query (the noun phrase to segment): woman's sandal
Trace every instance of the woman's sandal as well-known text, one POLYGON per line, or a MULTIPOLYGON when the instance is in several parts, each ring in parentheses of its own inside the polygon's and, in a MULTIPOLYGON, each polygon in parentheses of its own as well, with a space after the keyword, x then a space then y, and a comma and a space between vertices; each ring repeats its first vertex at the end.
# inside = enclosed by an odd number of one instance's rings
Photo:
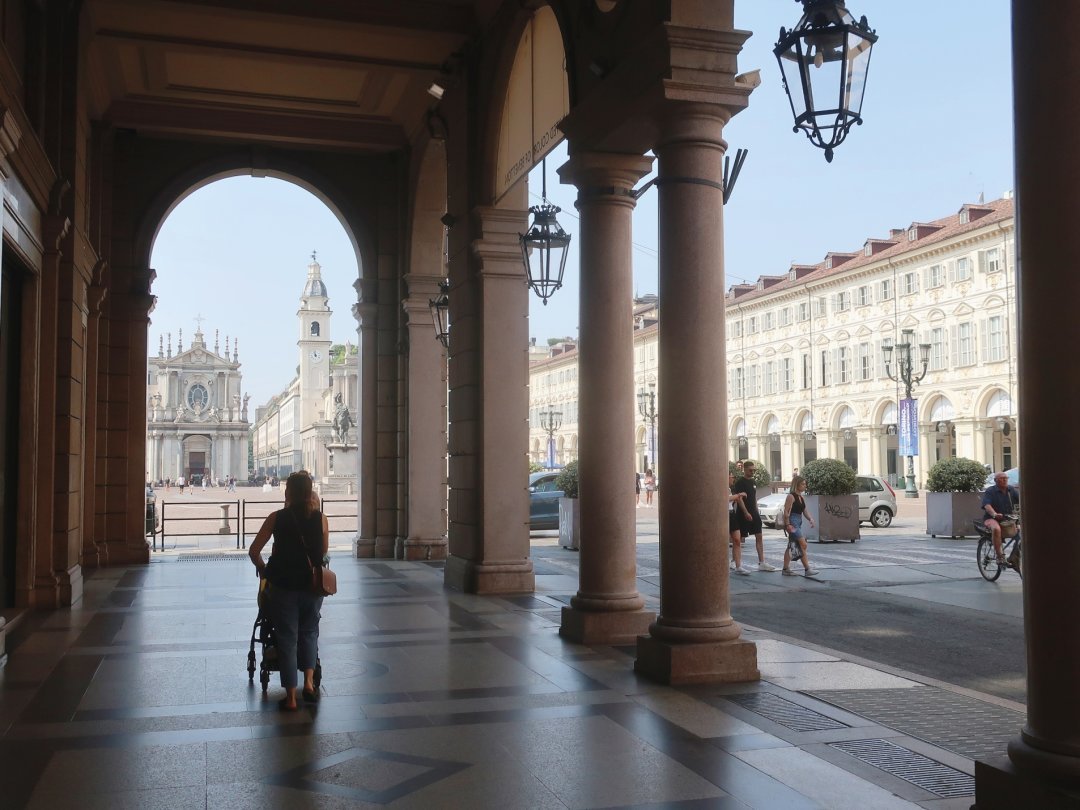
POLYGON ((287 712, 295 712, 299 711, 299 705, 288 705, 288 698, 284 698, 278 701, 278 707, 280 711, 287 712))
POLYGON ((303 689, 302 692, 303 701, 311 703, 318 703, 320 696, 318 690, 313 690, 303 689))

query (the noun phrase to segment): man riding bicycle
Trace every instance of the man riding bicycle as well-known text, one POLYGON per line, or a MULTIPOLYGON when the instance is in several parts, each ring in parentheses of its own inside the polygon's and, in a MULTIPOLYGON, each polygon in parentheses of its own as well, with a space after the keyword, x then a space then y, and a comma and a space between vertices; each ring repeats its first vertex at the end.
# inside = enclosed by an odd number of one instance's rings
POLYGON ((988 516, 984 521, 985 527, 990 531, 997 560, 1000 565, 1007 565, 1012 564, 1004 559, 1002 544, 1002 522, 1015 511, 1019 504, 1019 493, 1017 489, 1008 485, 1008 478, 1005 472, 999 472, 994 475, 994 485, 986 489, 982 497, 981 506, 988 516))

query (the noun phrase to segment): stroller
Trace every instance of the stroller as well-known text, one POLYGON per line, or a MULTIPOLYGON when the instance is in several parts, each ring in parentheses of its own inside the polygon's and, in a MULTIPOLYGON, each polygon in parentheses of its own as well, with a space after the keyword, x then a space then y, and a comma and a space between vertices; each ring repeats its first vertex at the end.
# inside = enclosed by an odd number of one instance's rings
MULTIPOLYGON (((261 656, 258 667, 260 675, 260 681, 263 693, 267 692, 271 673, 280 670, 274 630, 266 606, 268 597, 269 581, 264 577, 260 577, 257 601, 259 611, 253 626, 247 662, 249 681, 253 681, 256 668, 256 644, 261 645, 261 656)), ((317 691, 321 681, 321 662, 317 657, 312 680, 317 691)))

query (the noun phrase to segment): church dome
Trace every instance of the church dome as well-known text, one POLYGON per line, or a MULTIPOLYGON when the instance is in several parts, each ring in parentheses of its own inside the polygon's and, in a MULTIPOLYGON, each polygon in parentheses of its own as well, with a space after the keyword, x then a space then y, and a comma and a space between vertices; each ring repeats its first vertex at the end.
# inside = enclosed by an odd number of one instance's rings
POLYGON ((327 290, 321 278, 309 278, 305 286, 303 297, 327 297, 327 290))
POLYGON ((326 287, 321 278, 321 267, 316 258, 316 253, 313 251, 310 262, 307 268, 307 278, 302 298, 322 297, 325 298, 328 296, 326 287))

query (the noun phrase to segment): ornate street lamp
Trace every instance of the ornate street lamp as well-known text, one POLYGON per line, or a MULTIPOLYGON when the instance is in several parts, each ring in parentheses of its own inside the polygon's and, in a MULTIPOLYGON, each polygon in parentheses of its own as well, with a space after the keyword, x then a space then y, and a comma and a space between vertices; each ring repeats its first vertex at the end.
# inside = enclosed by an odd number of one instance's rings
MULTIPOLYGON (((895 382, 903 382, 905 389, 905 399, 911 402, 913 387, 924 378, 927 372, 931 347, 928 343, 918 344, 920 355, 917 362, 913 355, 915 330, 905 329, 902 333, 903 341, 894 346, 890 340, 886 340, 882 345, 887 376, 895 382), (890 366, 894 350, 896 354, 896 373, 894 374, 890 366), (921 371, 916 373, 916 362, 921 363, 921 371)), ((914 453, 910 452, 907 455, 907 467, 905 496, 909 498, 918 498, 918 491, 915 485, 914 464, 914 453)), ((910 439, 902 429, 901 434, 903 439, 910 439)), ((900 417, 903 425, 904 416, 902 407, 900 417)), ((918 450, 912 446, 909 450, 918 450)))
POLYGON ((863 15, 857 23, 847 10, 843 0, 798 0, 804 7, 803 15, 793 30, 781 28, 779 38, 774 48, 794 118, 794 132, 802 130, 813 144, 825 150, 825 159, 831 163, 834 149, 843 142, 853 124, 862 124, 861 112, 872 47, 878 38, 863 15))
POLYGON ((542 429, 546 431, 548 435, 548 468, 554 468, 556 463, 554 435, 560 428, 562 424, 563 416, 562 412, 555 410, 553 405, 549 405, 547 411, 540 411, 539 416, 542 429))
POLYGON ((556 214, 562 212, 560 208, 548 202, 546 195, 546 158, 542 167, 542 192, 540 205, 530 207, 529 211, 533 216, 531 225, 526 234, 519 234, 523 259, 529 285, 546 306, 549 298, 561 287, 571 236, 565 232, 556 219, 556 214))
POLYGON ((637 394, 638 400, 639 412, 644 420, 648 421, 650 425, 650 455, 649 462, 655 474, 658 468, 656 454, 656 423, 658 416, 656 401, 656 383, 649 383, 649 391, 642 390, 637 394))
POLYGON ((448 294, 449 288, 449 279, 443 279, 439 285, 439 295, 429 300, 429 307, 437 340, 445 347, 448 347, 449 339, 449 324, 448 320, 449 302, 448 294))

